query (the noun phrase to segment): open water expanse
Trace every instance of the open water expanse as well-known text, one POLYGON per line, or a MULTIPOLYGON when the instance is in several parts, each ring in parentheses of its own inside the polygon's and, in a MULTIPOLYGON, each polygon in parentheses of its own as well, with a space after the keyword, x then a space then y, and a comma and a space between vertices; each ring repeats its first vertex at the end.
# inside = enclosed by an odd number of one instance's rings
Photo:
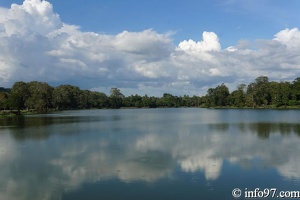
MULTIPOLYGON (((0 200, 81 200, 98 199, 109 200, 113 199, 136 200, 184 200, 235 199, 232 195, 233 189, 237 188, 241 189, 241 199, 244 199, 245 192, 260 188, 259 190, 277 188, 274 198, 282 191, 300 191, 300 110, 259 110, 178 108, 179 109, 133 109, 65 111, 47 114, 0 119, 0 200)), ((237 189, 235 195, 240 194, 237 189)))

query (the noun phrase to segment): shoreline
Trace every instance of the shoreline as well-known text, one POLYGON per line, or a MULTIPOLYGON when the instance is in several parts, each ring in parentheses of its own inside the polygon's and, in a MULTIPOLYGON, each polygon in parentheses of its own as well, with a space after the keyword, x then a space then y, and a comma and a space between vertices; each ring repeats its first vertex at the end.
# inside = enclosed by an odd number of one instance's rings
MULTIPOLYGON (((148 109, 167 108, 192 108, 211 109, 230 109, 234 110, 238 109, 249 110, 256 110, 254 109, 263 110, 300 110, 300 106, 292 106, 274 107, 268 106, 266 107, 158 107, 154 108, 144 107, 126 107, 116 108, 119 109, 123 109, 121 110, 130 109, 148 109)), ((29 115, 42 114, 50 113, 60 111, 80 110, 103 110, 112 109, 110 108, 102 108, 100 109, 96 108, 93 108, 89 109, 61 109, 63 110, 50 109, 46 111, 38 111, 33 109, 27 110, 1 110, 0 113, 0 118, 3 117, 12 117, 29 115)))

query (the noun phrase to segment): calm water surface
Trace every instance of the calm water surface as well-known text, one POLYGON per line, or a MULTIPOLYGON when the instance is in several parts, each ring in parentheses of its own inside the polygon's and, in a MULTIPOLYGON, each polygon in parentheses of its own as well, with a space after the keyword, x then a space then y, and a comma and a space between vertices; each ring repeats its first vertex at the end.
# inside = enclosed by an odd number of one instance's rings
POLYGON ((112 110, 67 111, 50 114, 0 119, 0 200, 37 200, 122 199, 152 200, 177 199, 234 199, 231 192, 235 188, 253 190, 257 188, 276 188, 280 190, 300 190, 300 110, 234 110, 192 109, 146 109, 112 110))

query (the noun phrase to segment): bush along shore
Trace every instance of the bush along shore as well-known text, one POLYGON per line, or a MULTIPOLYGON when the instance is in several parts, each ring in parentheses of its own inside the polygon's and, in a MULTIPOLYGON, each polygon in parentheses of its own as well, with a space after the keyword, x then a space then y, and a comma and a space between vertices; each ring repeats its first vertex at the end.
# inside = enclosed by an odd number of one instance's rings
POLYGON ((55 87, 50 86, 48 83, 35 81, 29 82, 17 82, 10 88, 6 88, 0 87, 0 116, 4 116, 28 114, 42 113, 57 110, 83 109, 124 108, 146 108, 169 107, 191 107, 214 108, 264 108, 279 109, 300 108, 300 76, 291 82, 283 81, 279 82, 273 81, 269 81, 268 77, 264 76, 259 76, 254 81, 247 85, 243 84, 238 85, 235 91, 230 92, 227 86, 224 83, 213 88, 209 88, 206 95, 202 96, 190 96, 186 95, 182 96, 175 96, 169 93, 164 93, 162 97, 146 96, 148 95, 141 96, 137 94, 125 97, 118 88, 111 88, 109 96, 102 92, 83 90, 76 86, 68 85, 62 85, 55 87))
POLYGON ((0 113, 0 117, 3 116, 1 117, 8 116, 16 116, 27 115, 38 114, 43 113, 47 113, 47 111, 41 111, 33 109, 27 109, 25 110, 1 110, 0 113))

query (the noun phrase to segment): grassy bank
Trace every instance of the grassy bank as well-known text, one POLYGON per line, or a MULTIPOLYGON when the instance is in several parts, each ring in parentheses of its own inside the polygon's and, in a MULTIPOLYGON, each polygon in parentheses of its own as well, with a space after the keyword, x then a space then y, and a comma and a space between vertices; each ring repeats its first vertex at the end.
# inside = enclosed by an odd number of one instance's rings
POLYGON ((32 109, 27 110, 27 109, 25 110, 1 110, 0 113, 0 117, 10 117, 15 116, 28 115, 41 113, 36 110, 32 109))

